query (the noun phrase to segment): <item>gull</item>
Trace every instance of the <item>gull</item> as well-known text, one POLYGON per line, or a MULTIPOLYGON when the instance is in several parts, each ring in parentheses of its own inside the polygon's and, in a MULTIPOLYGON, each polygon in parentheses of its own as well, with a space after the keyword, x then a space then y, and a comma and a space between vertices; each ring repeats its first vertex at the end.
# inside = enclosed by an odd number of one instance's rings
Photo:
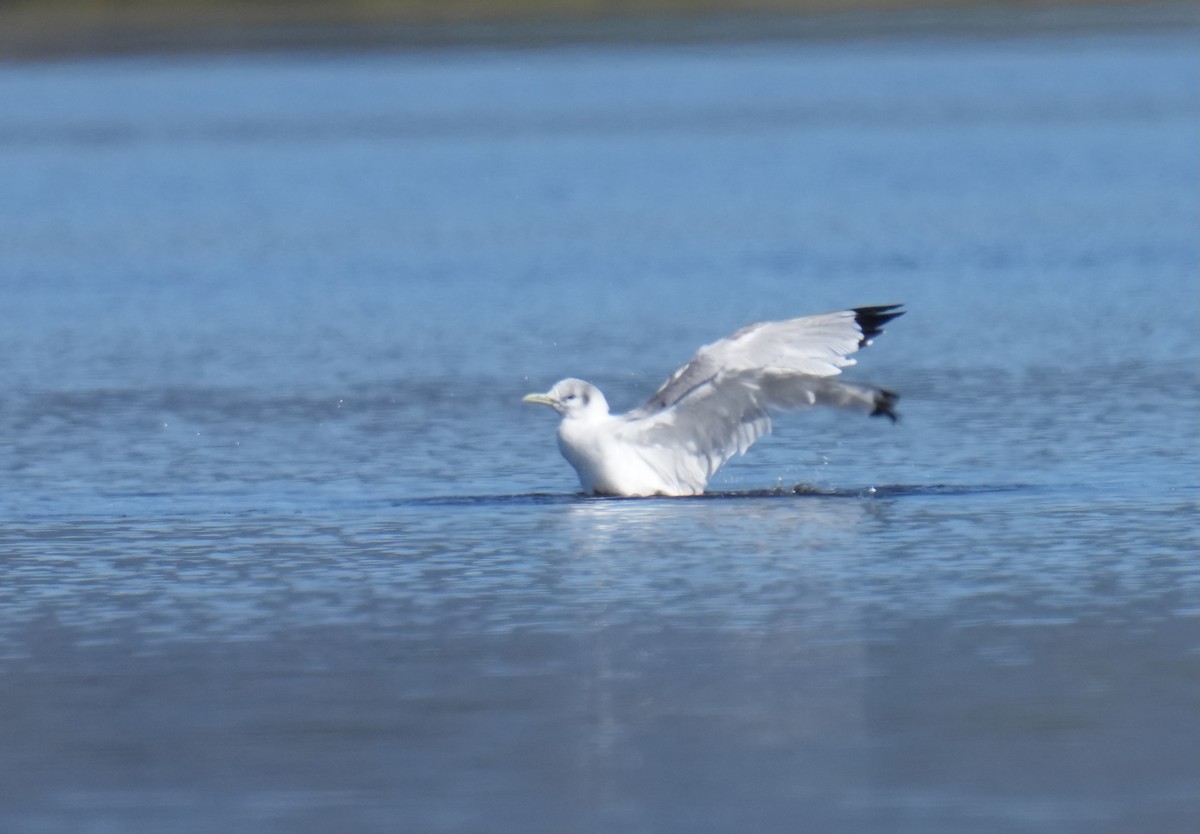
POLYGON ((646 403, 624 414, 612 414, 603 393, 590 383, 573 377, 561 380, 547 392, 526 395, 522 401, 550 406, 561 416, 557 437, 561 453, 576 470, 584 493, 614 497, 701 495, 715 472, 735 454, 744 454, 754 442, 771 430, 771 413, 826 406, 862 411, 896 421, 897 393, 871 385, 835 379, 842 369, 857 363, 851 356, 883 332, 883 325, 906 312, 897 304, 859 308, 746 326, 726 338, 700 348, 692 358, 670 376, 646 403))

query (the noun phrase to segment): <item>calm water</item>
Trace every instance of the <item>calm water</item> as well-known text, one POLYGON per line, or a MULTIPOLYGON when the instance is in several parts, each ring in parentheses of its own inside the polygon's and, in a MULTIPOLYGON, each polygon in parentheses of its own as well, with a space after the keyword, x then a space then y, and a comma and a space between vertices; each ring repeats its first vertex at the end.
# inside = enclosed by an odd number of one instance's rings
POLYGON ((0 830, 71 832, 1191 832, 1200 816, 1200 365, 1200 53, 1195 32, 1098 38, 869 42, 87 61, 0 67, 0 830), (898 301, 910 307, 850 373, 901 391, 902 423, 798 414, 717 477, 714 498, 588 501, 555 448, 552 414, 519 401, 567 374, 591 378, 622 408, 635 405, 698 346, 753 320, 898 301))

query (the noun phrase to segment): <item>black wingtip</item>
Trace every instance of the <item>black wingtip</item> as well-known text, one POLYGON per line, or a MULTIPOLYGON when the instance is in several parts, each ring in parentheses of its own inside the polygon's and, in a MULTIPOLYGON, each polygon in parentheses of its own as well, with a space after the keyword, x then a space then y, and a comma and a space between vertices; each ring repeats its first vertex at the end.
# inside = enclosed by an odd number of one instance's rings
POLYGON ((871 417, 882 416, 887 417, 892 423, 896 423, 899 419, 894 407, 900 396, 895 392, 884 389, 879 389, 875 394, 874 408, 870 414, 871 417))
POLYGON ((883 332, 883 325, 907 312, 901 308, 901 304, 853 308, 856 317, 856 322, 861 330, 862 336, 859 343, 860 348, 870 344, 872 339, 883 332))

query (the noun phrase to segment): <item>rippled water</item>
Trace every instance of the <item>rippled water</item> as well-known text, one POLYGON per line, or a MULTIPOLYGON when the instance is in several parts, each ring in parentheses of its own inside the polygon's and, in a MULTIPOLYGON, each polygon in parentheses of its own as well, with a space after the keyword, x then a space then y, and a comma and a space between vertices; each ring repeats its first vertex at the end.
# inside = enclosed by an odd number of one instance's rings
POLYGON ((866 42, 92 61, 0 66, 0 384, 0 828, 16 831, 795 831, 1191 831, 1200 812, 1200 585, 1197 321, 1200 317, 1200 54, 1189 32, 1141 36, 866 42), (554 445, 552 416, 519 400, 568 374, 593 379, 619 408, 635 405, 698 346, 753 320, 893 301, 910 307, 850 373, 902 392, 900 424, 814 413, 786 418, 701 499, 586 500, 554 445))

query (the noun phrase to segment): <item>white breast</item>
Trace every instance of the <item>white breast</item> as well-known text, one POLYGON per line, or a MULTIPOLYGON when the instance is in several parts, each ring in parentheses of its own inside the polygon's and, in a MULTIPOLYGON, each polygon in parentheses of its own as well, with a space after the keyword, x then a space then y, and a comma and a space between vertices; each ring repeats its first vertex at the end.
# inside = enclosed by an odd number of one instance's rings
POLYGON ((628 496, 670 495, 675 496, 702 494, 708 473, 678 471, 679 455, 654 454, 655 448, 632 443, 620 436, 620 429, 626 423, 622 418, 606 415, 600 419, 564 419, 560 424, 558 438, 561 452, 577 471, 583 491, 596 494, 628 496))

